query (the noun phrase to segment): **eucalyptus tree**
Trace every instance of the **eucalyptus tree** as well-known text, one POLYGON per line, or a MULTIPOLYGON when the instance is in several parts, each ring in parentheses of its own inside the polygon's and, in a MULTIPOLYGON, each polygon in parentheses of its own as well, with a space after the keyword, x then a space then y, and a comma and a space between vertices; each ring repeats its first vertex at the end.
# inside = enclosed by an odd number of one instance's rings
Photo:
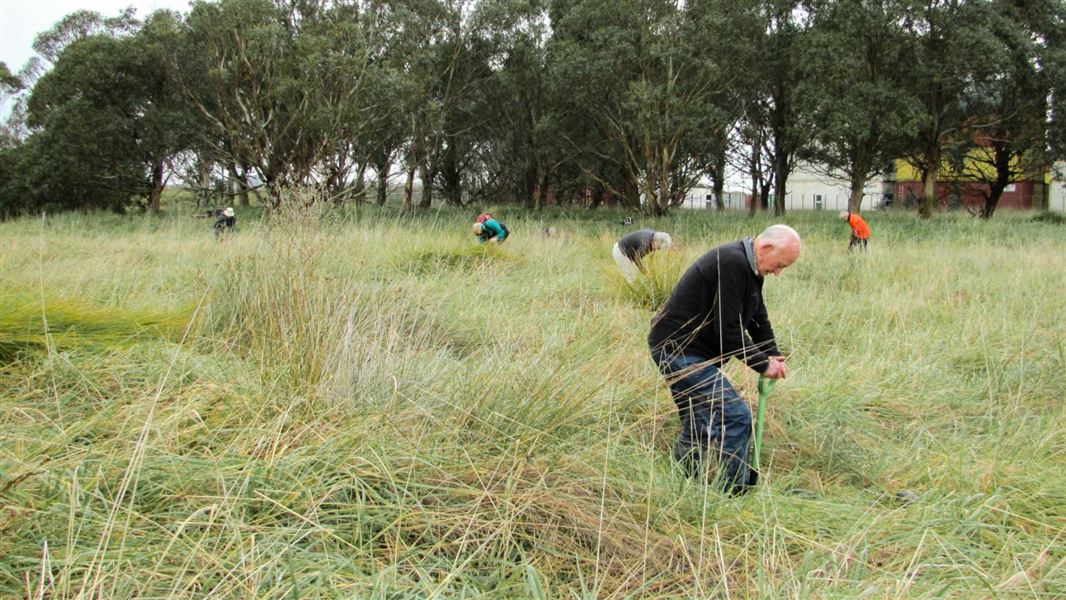
MULTIPOLYGON (((1053 79, 1049 96, 1049 128, 1048 145, 1052 160, 1057 161, 1066 160, 1066 82, 1061 78, 1066 77, 1066 17, 1058 16, 1044 21, 1046 28, 1042 34, 1046 42, 1043 49, 1042 58, 1045 73, 1059 75, 1053 79)), ((1055 0, 1044 0, 1036 4, 1044 5, 1046 14, 1057 15, 1064 8, 1062 3, 1055 0)))
POLYGON ((994 31, 994 12, 990 0, 907 0, 905 22, 908 39, 909 64, 911 75, 910 84, 907 88, 922 108, 915 135, 909 141, 906 157, 922 174, 922 193, 917 212, 923 218, 930 218, 938 201, 938 177, 952 148, 966 144, 964 129, 970 116, 964 104, 966 90, 977 81, 994 74, 998 43, 994 31))
POLYGON ((479 179, 485 185, 485 172, 479 156, 479 150, 489 133, 494 88, 498 87, 494 66, 490 62, 496 54, 495 41, 491 29, 497 25, 496 11, 486 10, 490 3, 467 0, 446 0, 446 25, 440 32, 440 38, 434 53, 435 71, 440 75, 434 82, 433 93, 440 111, 439 127, 431 137, 428 149, 428 173, 439 176, 442 193, 450 204, 463 205, 465 188, 479 179))
MULTIPOLYGON (((402 1, 396 0, 384 2, 385 11, 382 25, 390 30, 390 38, 384 58, 397 100, 394 110, 398 111, 399 129, 379 130, 378 135, 385 145, 377 145, 375 152, 378 169, 379 186, 387 185, 387 173, 382 173, 382 169, 388 169, 394 151, 390 142, 401 140, 404 166, 403 210, 414 210, 413 195, 415 175, 429 157, 431 145, 439 138, 442 110, 439 97, 436 92, 440 74, 437 58, 439 47, 446 35, 442 31, 448 24, 448 8, 439 0, 420 0, 402 1)), ((383 188, 379 187, 379 202, 383 203, 383 188)), ((432 181, 424 181, 423 186, 432 185, 432 181)))
POLYGON ((389 32, 383 25, 384 8, 379 1, 305 5, 299 12, 299 28, 295 38, 294 51, 305 75, 303 83, 312 93, 304 126, 315 130, 319 148, 310 150, 313 179, 321 183, 338 202, 351 195, 353 170, 360 181, 370 159, 370 140, 383 123, 387 124, 394 110, 387 92, 387 66, 384 59, 389 32))
MULTIPOLYGON (((12 73, 4 62, 0 61, 0 108, 4 107, 8 101, 21 91, 24 87, 20 77, 16 74, 12 73)), ((4 147, 15 144, 16 140, 16 136, 8 127, 7 123, 0 126, 0 147, 4 147)))
POLYGON ((755 93, 763 96, 767 101, 765 126, 768 132, 769 159, 773 170, 774 210, 775 215, 784 214, 787 182, 798 156, 810 142, 810 125, 805 120, 796 101, 796 85, 799 65, 797 49, 806 33, 809 13, 801 8, 799 0, 758 0, 756 6, 763 30, 754 43, 758 53, 753 72, 755 93))
POLYGON ((725 58, 715 51, 716 36, 706 34, 712 11, 701 10, 701 3, 670 0, 626 0, 608 4, 592 0, 556 0, 551 9, 553 35, 549 55, 551 75, 567 93, 574 121, 588 124, 570 135, 585 171, 607 186, 611 186, 611 164, 617 165, 625 180, 623 189, 613 189, 631 206, 639 205, 658 215, 679 204, 706 169, 692 168, 695 162, 706 164, 707 149, 686 147, 686 139, 722 126, 712 121, 718 114, 706 108, 726 78, 722 63, 725 58))
POLYGON ((157 212, 164 183, 164 166, 169 158, 183 149, 186 143, 184 133, 189 117, 163 67, 162 48, 170 42, 175 28, 175 16, 163 10, 152 15, 139 30, 116 37, 106 34, 94 34, 69 42, 54 56, 55 66, 35 83, 28 102, 28 123, 34 132, 29 150, 30 166, 37 174, 37 187, 45 204, 72 207, 100 206, 119 209, 134 198, 144 198, 148 209, 157 212))
POLYGON ((1049 101, 1066 90, 1066 65, 1056 65, 1056 59, 1063 51, 1056 39, 1056 23, 1060 29, 1066 21, 1066 5, 1052 2, 1020 3, 996 0, 993 4, 991 29, 996 52, 988 58, 993 61, 993 69, 974 77, 960 97, 966 116, 962 130, 963 136, 950 161, 963 180, 980 182, 985 200, 978 213, 981 218, 991 218, 1005 189, 1016 182, 1043 178, 1044 172, 1051 167, 1054 157, 1049 140, 1049 101))
POLYGON ((477 32, 480 58, 487 71, 481 71, 487 76, 472 97, 475 101, 468 104, 464 118, 473 139, 470 149, 472 161, 467 177, 474 198, 493 198, 540 207, 557 159, 553 156, 551 137, 544 125, 547 114, 551 109, 551 96, 545 77, 548 31, 546 9, 540 0, 482 0, 471 15, 472 28, 477 32))
POLYGON ((798 156, 811 141, 811 125, 805 119, 796 100, 796 88, 799 77, 799 62, 798 51, 809 24, 810 11, 798 0, 736 0, 731 9, 731 34, 744 42, 733 48, 731 54, 732 61, 743 73, 736 102, 743 112, 741 120, 733 129, 732 137, 737 145, 733 158, 735 168, 745 171, 751 179, 752 213, 759 208, 767 209, 772 193, 775 213, 782 214, 785 209, 784 199, 787 182, 798 156))
POLYGON ((824 167, 828 175, 845 177, 849 183, 849 212, 860 213, 864 187, 870 178, 881 173, 902 152, 907 136, 915 134, 922 107, 906 90, 909 80, 909 62, 904 25, 906 18, 905 7, 897 0, 834 0, 813 2, 812 24, 798 50, 800 76, 795 95, 803 113, 808 115, 813 125, 813 143, 807 147, 803 157, 815 165, 824 167))
MULTIPOLYGON (((196 2, 184 22, 182 42, 172 55, 171 72, 180 83, 186 100, 195 109, 202 121, 200 147, 208 149, 213 160, 226 165, 248 165, 268 188, 273 206, 280 204, 282 188, 312 181, 323 158, 330 150, 331 129, 341 117, 328 106, 328 100, 341 93, 331 86, 337 73, 345 71, 325 52, 331 45, 314 31, 314 21, 320 8, 314 3, 277 4, 268 0, 221 0, 217 2, 196 2)), ((358 79, 347 83, 357 85, 358 79)))
POLYGON ((19 77, 11 72, 8 67, 4 62, 0 61, 0 93, 1 97, 6 97, 22 89, 23 85, 19 77))

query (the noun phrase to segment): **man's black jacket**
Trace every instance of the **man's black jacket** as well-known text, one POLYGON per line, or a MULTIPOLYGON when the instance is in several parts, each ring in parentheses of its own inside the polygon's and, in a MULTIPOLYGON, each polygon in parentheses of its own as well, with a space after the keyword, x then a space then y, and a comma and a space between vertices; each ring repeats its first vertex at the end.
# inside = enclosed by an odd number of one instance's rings
POLYGON ((648 342, 652 350, 664 350, 668 355, 681 354, 693 355, 723 363, 734 355, 759 372, 765 372, 769 355, 779 355, 762 295, 764 277, 756 275, 746 254, 743 241, 736 241, 717 246, 702 256, 684 273, 664 306, 652 319, 648 342))

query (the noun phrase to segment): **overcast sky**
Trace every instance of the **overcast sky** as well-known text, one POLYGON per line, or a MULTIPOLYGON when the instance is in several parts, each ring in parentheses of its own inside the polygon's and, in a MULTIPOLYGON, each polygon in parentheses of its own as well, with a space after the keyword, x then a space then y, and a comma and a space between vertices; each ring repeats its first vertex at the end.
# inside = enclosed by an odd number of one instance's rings
POLYGON ((0 62, 4 62, 12 72, 18 73, 34 53, 31 46, 37 33, 49 29, 64 16, 80 9, 94 10, 105 16, 115 16, 126 7, 133 6, 139 17, 143 17, 160 8, 167 8, 184 13, 188 12, 189 0, 0 0, 0 62))

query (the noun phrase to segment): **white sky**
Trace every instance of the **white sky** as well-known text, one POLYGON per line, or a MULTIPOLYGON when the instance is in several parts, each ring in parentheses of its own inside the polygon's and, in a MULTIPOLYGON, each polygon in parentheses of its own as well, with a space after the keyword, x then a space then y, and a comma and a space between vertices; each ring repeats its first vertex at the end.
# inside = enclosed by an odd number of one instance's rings
POLYGON ((40 32, 49 29, 64 16, 80 9, 94 10, 106 17, 115 16, 126 7, 133 6, 138 17, 143 17, 160 8, 165 8, 185 13, 189 11, 189 0, 0 0, 0 62, 4 62, 13 73, 18 73, 34 53, 32 49, 33 38, 40 32))

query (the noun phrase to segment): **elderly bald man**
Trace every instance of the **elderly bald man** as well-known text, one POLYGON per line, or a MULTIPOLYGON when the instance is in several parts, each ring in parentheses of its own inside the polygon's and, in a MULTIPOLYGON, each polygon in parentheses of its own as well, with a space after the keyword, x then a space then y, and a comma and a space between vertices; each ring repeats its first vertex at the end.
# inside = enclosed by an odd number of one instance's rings
POLYGON ((612 255, 624 278, 632 284, 640 273, 647 273, 642 260, 649 254, 657 250, 668 250, 672 245, 672 240, 669 234, 651 229, 641 229, 626 235, 613 245, 612 255))
POLYGON ((743 360, 750 368, 773 380, 787 376, 786 361, 778 350, 762 294, 765 275, 778 275, 798 258, 802 241, 795 230, 785 225, 773 225, 754 238, 746 238, 715 247, 695 261, 683 275, 661 310, 653 317, 648 342, 652 357, 669 385, 680 417, 681 427, 673 455, 692 475, 705 476, 713 458, 723 469, 721 479, 726 492, 740 494, 755 484, 758 475, 750 468, 748 451, 752 430, 752 412, 721 371, 721 367, 732 357, 743 360))

